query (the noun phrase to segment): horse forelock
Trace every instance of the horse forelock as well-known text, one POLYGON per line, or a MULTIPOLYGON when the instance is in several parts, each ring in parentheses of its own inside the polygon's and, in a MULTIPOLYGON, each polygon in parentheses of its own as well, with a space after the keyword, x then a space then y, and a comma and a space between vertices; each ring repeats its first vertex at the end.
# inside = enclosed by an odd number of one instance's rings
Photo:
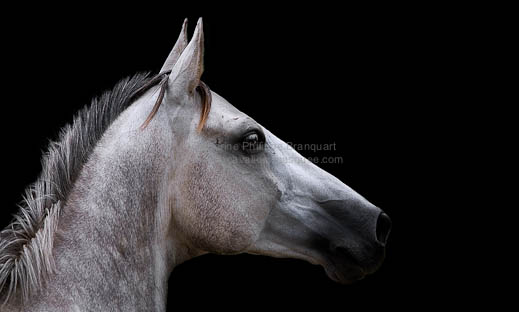
MULTIPOLYGON (((163 101, 168 84, 169 75, 171 72, 171 70, 160 73, 152 80, 138 90, 137 89, 136 95, 143 93, 153 85, 158 84, 160 85, 160 91, 156 101, 151 111, 148 116, 144 122, 141 126, 141 129, 145 129, 154 117, 163 101)), ((199 93, 201 97, 202 105, 199 123, 197 127, 197 131, 201 132, 207 120, 210 111, 212 99, 210 90, 208 86, 202 81, 200 81, 199 85, 196 89, 199 93)))

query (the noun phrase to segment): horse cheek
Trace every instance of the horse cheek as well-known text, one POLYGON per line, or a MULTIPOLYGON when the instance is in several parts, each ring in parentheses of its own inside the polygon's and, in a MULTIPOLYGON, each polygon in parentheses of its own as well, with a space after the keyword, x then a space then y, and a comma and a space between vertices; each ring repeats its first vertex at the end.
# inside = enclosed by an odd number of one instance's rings
POLYGON ((244 207, 237 207, 240 201, 233 197, 233 192, 229 189, 229 185, 224 182, 225 176, 221 173, 213 171, 204 160, 191 165, 186 171, 187 176, 185 180, 183 191, 184 203, 182 225, 190 228, 184 228, 184 232, 193 245, 205 251, 221 254, 232 254, 242 252, 250 243, 253 233, 246 219, 241 213, 244 207))

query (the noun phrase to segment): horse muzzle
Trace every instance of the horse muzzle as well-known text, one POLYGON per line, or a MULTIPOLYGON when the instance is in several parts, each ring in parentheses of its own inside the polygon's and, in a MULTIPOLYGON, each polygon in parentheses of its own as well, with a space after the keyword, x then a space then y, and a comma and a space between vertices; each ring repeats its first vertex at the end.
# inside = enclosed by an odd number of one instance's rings
POLYGON ((374 240, 366 244, 352 246, 351 244, 345 243, 341 240, 337 242, 330 242, 328 246, 327 259, 323 266, 328 276, 335 281, 344 284, 349 284, 364 278, 366 275, 371 274, 378 270, 382 264, 385 257, 385 249, 392 225, 391 220, 387 214, 380 212, 377 221, 374 236, 374 240))

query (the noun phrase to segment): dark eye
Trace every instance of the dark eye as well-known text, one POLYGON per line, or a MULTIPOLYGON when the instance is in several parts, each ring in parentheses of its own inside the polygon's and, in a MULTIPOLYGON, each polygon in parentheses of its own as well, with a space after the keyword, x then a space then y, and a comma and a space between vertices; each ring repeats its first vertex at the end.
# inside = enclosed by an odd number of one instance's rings
POLYGON ((248 153, 256 153, 262 150, 263 149, 264 141, 264 136, 260 133, 257 131, 254 131, 247 133, 243 138, 241 143, 243 151, 247 152, 248 153))

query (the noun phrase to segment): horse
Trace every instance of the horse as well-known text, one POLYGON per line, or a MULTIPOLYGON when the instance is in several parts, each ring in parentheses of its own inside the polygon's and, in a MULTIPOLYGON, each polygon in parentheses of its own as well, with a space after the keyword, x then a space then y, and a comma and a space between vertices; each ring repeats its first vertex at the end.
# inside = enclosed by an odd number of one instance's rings
POLYGON ((298 152, 213 91, 202 81, 204 45, 203 20, 199 18, 192 39, 188 40, 186 19, 176 42, 158 74, 138 74, 120 81, 110 92, 106 92, 77 114, 72 123, 64 128, 56 142, 52 142, 42 161, 42 171, 37 181, 26 190, 23 202, 13 220, 0 234, 0 311, 166 311, 168 277, 176 266, 190 259, 209 253, 229 255, 242 253, 299 259, 322 266, 330 279, 343 284, 352 283, 377 270, 383 262, 386 245, 391 228, 391 220, 384 212, 339 180, 302 156, 298 152))

